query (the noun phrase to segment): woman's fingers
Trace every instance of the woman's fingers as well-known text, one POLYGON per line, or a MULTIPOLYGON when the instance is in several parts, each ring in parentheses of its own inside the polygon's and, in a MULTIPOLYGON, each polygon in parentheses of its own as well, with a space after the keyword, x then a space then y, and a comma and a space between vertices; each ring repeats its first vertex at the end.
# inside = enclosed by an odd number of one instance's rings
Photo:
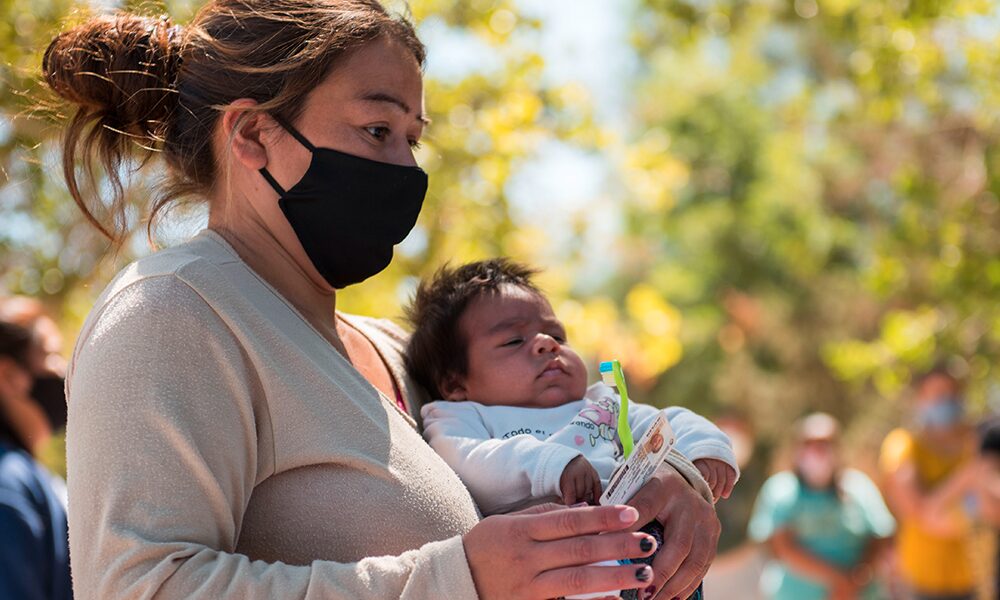
MULTIPOLYGON (((668 495, 668 490, 660 477, 654 475, 627 503, 636 509, 639 514, 637 521, 630 529, 637 530, 656 518, 659 514, 668 495)), ((676 477, 682 481, 685 486, 691 487, 675 472, 676 477)))
POLYGON ((537 556, 534 560, 540 571, 544 571, 571 566, 587 565, 604 561, 614 561, 627 558, 638 558, 650 556, 655 552, 656 546, 655 538, 643 533, 611 533, 602 535, 592 535, 546 542, 537 545, 537 556))
POLYGON ((547 571, 539 575, 532 584, 532 591, 539 597, 548 597, 592 593, 609 592, 614 596, 618 590, 646 587, 653 581, 653 571, 647 565, 634 565, 618 566, 586 566, 565 568, 547 571))
POLYGON ((665 584, 671 580, 680 569, 689 556, 694 544, 694 532, 689 529, 683 529, 668 536, 666 526, 664 526, 664 546, 654 559, 653 568, 658 582, 665 584))
POLYGON ((519 518, 521 526, 529 537, 537 541, 548 541, 583 535, 624 530, 635 524, 639 516, 638 512, 630 506, 597 506, 594 507, 569 508, 537 515, 527 515, 519 518))
MULTIPOLYGON (((702 527, 695 529, 692 536, 686 538, 681 531, 668 532, 665 526, 664 539, 671 542, 665 544, 664 549, 670 548, 678 538, 682 546, 687 548, 685 555, 676 571, 668 578, 661 578, 661 571, 657 568, 657 580, 665 583, 656 598, 668 600, 675 598, 685 598, 696 589, 705 576, 715 556, 719 533, 721 529, 713 511, 711 520, 705 521, 702 527)), ((677 556, 673 556, 669 562, 677 561, 677 556)), ((669 569, 669 563, 664 565, 669 569)))
POLYGON ((714 558, 721 528, 712 504, 701 497, 676 470, 668 465, 663 465, 654 476, 630 501, 640 512, 639 524, 644 524, 656 518, 663 526, 664 546, 654 560, 654 568, 660 591, 656 598, 672 599, 680 595, 703 577, 714 558))
POLYGON ((554 502, 549 502, 540 504, 518 511, 509 514, 508 516, 529 515, 536 515, 550 512, 558 510, 564 510, 567 506, 554 502))

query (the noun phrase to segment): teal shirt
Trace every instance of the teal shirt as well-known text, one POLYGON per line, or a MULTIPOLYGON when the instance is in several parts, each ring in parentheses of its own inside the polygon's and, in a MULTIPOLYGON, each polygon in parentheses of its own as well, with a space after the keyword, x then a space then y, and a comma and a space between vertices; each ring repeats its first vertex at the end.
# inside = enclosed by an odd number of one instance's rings
MULTIPOLYGON (((749 526, 749 538, 764 543, 780 530, 789 529, 802 547, 823 560, 847 569, 859 564, 870 539, 889 537, 895 531, 895 523, 878 489, 868 477, 859 471, 847 469, 841 475, 841 495, 833 490, 814 490, 802 485, 792 472, 781 472, 768 479, 760 491, 749 526)), ((792 571, 779 561, 773 559, 766 567, 761 579, 762 591, 765 597, 775 600, 823 600, 829 596, 826 587, 792 571)), ((873 585, 863 593, 863 598, 879 598, 878 590, 873 585)))

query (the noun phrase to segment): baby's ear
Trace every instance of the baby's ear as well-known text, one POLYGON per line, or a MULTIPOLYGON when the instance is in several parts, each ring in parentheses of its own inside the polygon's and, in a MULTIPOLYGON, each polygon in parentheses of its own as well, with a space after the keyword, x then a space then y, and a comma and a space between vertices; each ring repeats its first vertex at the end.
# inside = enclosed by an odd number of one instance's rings
POLYGON ((462 401, 467 400, 467 391, 465 385, 465 378, 455 373, 450 373, 440 380, 438 387, 444 399, 451 401, 462 401))

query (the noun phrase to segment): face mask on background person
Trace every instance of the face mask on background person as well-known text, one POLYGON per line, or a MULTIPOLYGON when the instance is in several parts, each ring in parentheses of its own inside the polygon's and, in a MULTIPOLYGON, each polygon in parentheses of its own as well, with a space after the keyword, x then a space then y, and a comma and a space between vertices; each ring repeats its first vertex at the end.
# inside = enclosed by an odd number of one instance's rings
POLYGON ((40 405, 49 420, 52 430, 55 431, 65 426, 67 419, 67 407, 65 395, 65 382, 63 378, 56 375, 43 375, 35 378, 29 395, 40 405))
POLYGON ((961 400, 956 397, 950 396, 938 400, 933 403, 918 409, 916 413, 916 420, 919 426, 926 429, 946 429, 956 424, 961 421, 964 412, 961 400))
POLYGON ((326 148, 317 148, 285 120, 275 116, 276 121, 300 143, 312 152, 312 160, 306 173, 300 181, 287 190, 283 189, 264 167, 259 172, 280 196, 279 205, 315 268, 333 288, 340 289, 360 282, 384 270, 392 260, 394 246, 402 241, 414 227, 426 193, 428 182, 427 174, 419 167, 397 165, 375 161, 326 148))
POLYGON ((815 450, 807 448, 801 451, 796 461, 796 468, 798 473, 809 486, 815 489, 821 489, 829 487, 833 484, 833 480, 836 469, 836 458, 830 450, 815 450))

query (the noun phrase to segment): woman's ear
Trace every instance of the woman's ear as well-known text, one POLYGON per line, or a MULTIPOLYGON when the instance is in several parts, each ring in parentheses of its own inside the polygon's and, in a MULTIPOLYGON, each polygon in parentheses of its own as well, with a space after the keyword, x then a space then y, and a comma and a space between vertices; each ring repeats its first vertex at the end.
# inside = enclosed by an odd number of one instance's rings
POLYGON ((273 120, 265 113, 252 110, 258 103, 251 99, 239 99, 229 105, 229 109, 222 113, 222 132, 232 156, 246 168, 255 171, 267 166, 268 160, 266 127, 273 126, 273 120))
POLYGON ((467 391, 465 387, 465 379, 455 373, 450 373, 442 379, 438 386, 445 400, 454 401, 462 401, 467 400, 467 391))

